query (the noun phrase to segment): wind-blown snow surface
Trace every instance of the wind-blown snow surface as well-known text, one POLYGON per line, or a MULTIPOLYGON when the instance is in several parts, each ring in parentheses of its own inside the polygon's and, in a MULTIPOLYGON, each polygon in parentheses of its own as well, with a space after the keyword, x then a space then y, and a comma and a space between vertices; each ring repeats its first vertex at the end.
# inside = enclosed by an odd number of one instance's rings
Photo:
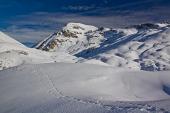
POLYGON ((103 113, 130 112, 139 112, 143 113, 148 112, 157 112, 168 111, 168 106, 170 105, 170 101, 168 101, 170 92, 170 82, 169 71, 161 72, 130 71, 126 70, 118 69, 113 70, 111 67, 83 64, 53 63, 55 64, 24 65, 1 71, 0 74, 0 112, 3 113, 69 113, 103 113), (145 102, 141 103, 135 102, 128 102, 124 105, 118 105, 122 103, 120 103, 115 106, 115 101, 157 101, 157 102, 145 102), (153 105, 158 102, 162 103, 166 102, 165 106, 153 105), (161 100, 167 100, 165 101, 159 101, 161 100))

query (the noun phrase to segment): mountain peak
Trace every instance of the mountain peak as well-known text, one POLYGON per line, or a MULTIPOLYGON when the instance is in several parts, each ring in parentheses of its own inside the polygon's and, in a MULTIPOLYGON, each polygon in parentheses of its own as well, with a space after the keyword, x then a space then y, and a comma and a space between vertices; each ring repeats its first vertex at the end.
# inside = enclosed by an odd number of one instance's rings
POLYGON ((98 29, 97 27, 91 25, 87 25, 80 23, 68 23, 63 29, 63 31, 67 31, 77 34, 75 33, 80 34, 82 34, 90 31, 94 31, 98 29))
POLYGON ((169 24, 152 24, 148 23, 144 24, 136 25, 135 26, 122 29, 118 29, 98 28, 94 26, 77 23, 68 23, 62 30, 51 36, 46 40, 39 44, 38 48, 49 51, 63 51, 77 57, 81 57, 87 60, 95 59, 107 64, 111 65, 114 67, 125 67, 146 70, 151 71, 158 70, 156 71, 162 70, 166 70, 170 69, 169 58, 170 58, 169 51, 169 47, 170 42, 169 37, 169 24))

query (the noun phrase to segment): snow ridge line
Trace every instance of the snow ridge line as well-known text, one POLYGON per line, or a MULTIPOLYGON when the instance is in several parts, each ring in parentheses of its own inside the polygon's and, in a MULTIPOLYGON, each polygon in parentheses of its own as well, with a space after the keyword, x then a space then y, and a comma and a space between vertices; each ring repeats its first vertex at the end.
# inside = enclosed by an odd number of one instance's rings
POLYGON ((53 34, 49 36, 43 40, 37 45, 34 47, 37 49, 42 48, 43 50, 45 46, 50 42, 51 42, 52 39, 53 41, 53 36, 54 36, 58 33, 53 33, 53 34))

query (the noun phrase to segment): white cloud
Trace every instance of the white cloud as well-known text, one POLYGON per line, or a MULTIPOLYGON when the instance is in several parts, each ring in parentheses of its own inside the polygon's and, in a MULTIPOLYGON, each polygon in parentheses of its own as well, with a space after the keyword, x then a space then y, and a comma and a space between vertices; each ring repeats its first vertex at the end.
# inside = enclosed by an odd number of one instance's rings
POLYGON ((72 6, 62 7, 63 10, 67 10, 78 11, 86 11, 94 8, 96 7, 92 5, 90 6, 72 6))
POLYGON ((45 38, 53 32, 53 31, 48 30, 44 30, 40 29, 39 30, 27 28, 19 28, 16 26, 12 26, 10 27, 4 31, 6 33, 10 36, 21 42, 37 42, 45 38))

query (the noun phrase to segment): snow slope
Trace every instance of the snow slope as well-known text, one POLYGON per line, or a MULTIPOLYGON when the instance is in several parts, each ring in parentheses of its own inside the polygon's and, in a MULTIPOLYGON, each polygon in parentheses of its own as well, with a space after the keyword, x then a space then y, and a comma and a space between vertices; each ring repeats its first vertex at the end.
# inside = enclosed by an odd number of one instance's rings
POLYGON ((118 113, 116 112, 125 113, 144 113, 148 112, 155 113, 169 111, 168 106, 170 105, 170 101, 168 101, 170 98, 170 82, 169 71, 161 72, 132 71, 120 69, 114 69, 114 70, 110 67, 94 65, 84 64, 53 63, 55 64, 46 64, 24 65, 1 71, 0 74, 0 112, 4 113, 8 112, 13 113, 64 113, 118 113), (126 103, 120 102, 115 103, 115 101, 132 101, 126 103), (152 101, 153 102, 135 102, 133 101, 152 101), (153 105, 157 103, 162 103, 161 107, 158 105, 153 105), (165 102, 166 104, 162 104, 165 102))
POLYGON ((19 42, 13 39, 7 35, 0 31, 0 35, 1 39, 0 37, 0 43, 5 43, 5 42, 9 43, 13 43, 16 44, 21 45, 19 42))
POLYGON ((8 36, 1 32, 0 33, 0 70, 2 70, 10 67, 17 66, 23 64, 37 64, 41 63, 58 62, 77 62, 73 60, 77 58, 75 57, 70 55, 62 52, 54 53, 50 53, 43 51, 32 48, 29 48, 25 46, 19 42, 8 36))
POLYGON ((63 51, 72 55, 79 57, 86 58, 82 61, 88 62, 88 63, 92 60, 98 60, 98 62, 102 62, 106 64, 110 65, 114 67, 122 67, 135 69, 140 70, 153 71, 170 70, 170 56, 169 52, 170 42, 170 31, 169 24, 164 23, 160 24, 144 24, 132 26, 122 29, 116 29, 104 28, 102 27, 98 28, 94 26, 81 24, 82 23, 68 23, 62 30, 52 35, 37 45, 36 48, 48 51, 63 51))

